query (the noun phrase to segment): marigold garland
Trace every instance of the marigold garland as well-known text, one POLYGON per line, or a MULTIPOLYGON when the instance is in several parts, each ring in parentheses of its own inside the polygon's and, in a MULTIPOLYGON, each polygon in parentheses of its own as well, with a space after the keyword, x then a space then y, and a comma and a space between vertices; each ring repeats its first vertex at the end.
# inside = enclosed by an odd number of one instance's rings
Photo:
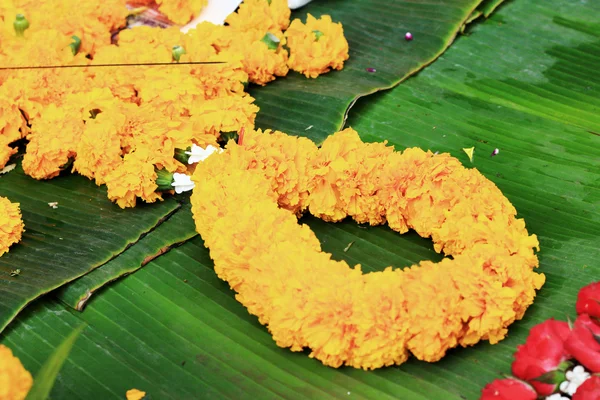
MULTIPOLYGON (((105 2, 68 0, 59 7, 52 1, 12 0, 0 4, 0 22, 12 29, 0 28, 0 66, 79 65, 199 61, 225 61, 218 65, 180 65, 168 69, 150 67, 53 69, 18 71, 0 71, 0 170, 17 151, 15 142, 24 138, 28 141, 23 162, 24 172, 35 179, 53 179, 66 169, 77 172, 108 188, 109 198, 122 207, 134 207, 138 198, 149 203, 163 198, 160 193, 174 188, 157 184, 156 180, 161 170, 171 174, 186 173, 190 167, 176 157, 191 146, 215 146, 226 140, 228 134, 244 129, 252 130, 259 109, 246 91, 247 82, 264 85, 289 72, 286 29, 290 26, 290 11, 286 0, 246 0, 227 20, 227 27, 204 23, 184 34, 176 26, 163 29, 140 26, 112 34, 126 25, 127 0, 110 0, 105 2)), ((293 67, 300 71, 309 70, 312 77, 333 68, 340 68, 347 57, 347 47, 340 24, 334 24, 330 18, 324 17, 317 23, 326 36, 321 42, 320 67, 293 67), (345 42, 346 54, 341 56, 338 47, 345 42)), ((133 6, 157 7, 173 21, 184 24, 199 10, 206 0, 135 0, 133 6)))
POLYGON ((10 246, 20 241, 24 229, 19 204, 10 202, 10 200, 5 197, 0 196, 0 256, 9 251, 10 246))
POLYGON ((467 169, 448 154, 435 154, 415 148, 397 152, 383 143, 364 144, 354 130, 348 129, 329 137, 318 150, 309 140, 276 133, 247 131, 240 146, 231 140, 225 152, 211 156, 198 166, 193 177, 196 185, 191 199, 197 230, 205 241, 219 277, 229 282, 238 300, 268 328, 277 344, 295 351, 311 348, 311 356, 332 367, 344 365, 368 369, 403 363, 411 353, 420 360, 437 361, 452 347, 472 345, 483 339, 495 343, 504 338, 511 323, 521 318, 545 280, 544 275, 532 271, 539 263, 534 251, 539 245, 536 236, 527 234, 523 220, 516 219, 516 210, 494 184, 474 169, 467 169), (422 237, 432 237, 436 251, 452 256, 437 264, 426 260, 414 267, 363 274, 359 265, 352 268, 322 252, 318 239, 306 225, 299 225, 295 215, 307 210, 328 221, 339 221, 347 216, 372 225, 388 222, 391 228, 401 233, 414 228, 422 237))

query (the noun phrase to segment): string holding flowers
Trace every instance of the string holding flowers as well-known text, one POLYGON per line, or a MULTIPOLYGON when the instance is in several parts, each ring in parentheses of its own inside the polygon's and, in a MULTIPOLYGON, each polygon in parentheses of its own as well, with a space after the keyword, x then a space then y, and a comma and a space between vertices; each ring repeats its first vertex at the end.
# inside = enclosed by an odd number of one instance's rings
MULTIPOLYGON (((188 148, 217 149, 231 132, 253 128, 258 108, 246 90, 248 82, 263 85, 287 74, 289 58, 285 32, 290 24, 290 10, 285 0, 247 0, 228 19, 228 27, 203 23, 184 34, 176 27, 160 28, 138 27, 123 30, 128 12, 125 0, 111 0, 99 6, 93 1, 76 2, 70 0, 60 7, 53 7, 52 2, 17 1, 0 5, 0 19, 16 14, 13 31, 0 30, 0 65, 13 67, 32 66, 89 66, 85 68, 54 68, 35 70, 0 71, 0 170, 17 151, 15 142, 24 139, 28 142, 23 159, 24 173, 36 179, 53 179, 68 169, 108 187, 108 197, 121 207, 134 207, 138 199, 149 202, 162 200, 163 193, 189 189, 189 184, 177 183, 167 189, 156 182, 159 170, 185 180, 181 174, 192 174, 195 166, 181 161, 178 152, 188 148), (168 72, 163 68, 148 66, 134 68, 94 67, 101 64, 173 63, 168 72), (209 65, 186 64, 198 60, 220 63, 209 65)), ((137 7, 159 6, 173 21, 188 22, 190 8, 199 10, 204 0, 161 0, 155 2, 142 0, 135 2, 137 7)))

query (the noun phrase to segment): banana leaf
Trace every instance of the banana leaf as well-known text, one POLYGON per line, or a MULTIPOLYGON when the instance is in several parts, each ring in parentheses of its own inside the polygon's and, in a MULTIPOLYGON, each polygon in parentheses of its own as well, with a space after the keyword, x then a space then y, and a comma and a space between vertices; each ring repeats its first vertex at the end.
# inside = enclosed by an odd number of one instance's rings
POLYGON ((332 0, 328 1, 314 1, 292 13, 292 18, 299 18, 304 21, 307 13, 317 17, 327 13, 332 19, 343 23, 345 35, 350 45, 350 57, 343 70, 325 74, 313 80, 291 71, 285 79, 278 79, 265 87, 253 88, 250 92, 256 99, 256 103, 261 109, 256 120, 257 127, 275 129, 296 135, 308 135, 319 143, 343 124, 350 106, 359 98, 396 85, 431 63, 445 51, 482 1, 478 0, 447 0, 435 2, 415 1, 355 0, 332 0), (414 39, 408 42, 404 37, 407 32, 411 33, 414 39))
MULTIPOLYGON (((481 343, 473 347, 452 350, 439 362, 430 364, 412 359, 403 365, 367 372, 350 368, 330 369, 303 354, 276 347, 267 330, 236 301, 228 285, 215 276, 209 256, 198 237, 147 264, 144 268, 101 290, 80 313, 47 296, 26 309, 0 336, 0 342, 10 347, 33 374, 71 331, 85 321, 88 325, 72 352, 51 395, 57 398, 122 398, 126 390, 136 387, 154 398, 192 399, 196 398, 385 399, 477 399, 484 384, 509 372, 516 345, 524 342, 530 328, 545 319, 573 317, 577 290, 600 277, 598 239, 600 235, 600 79, 596 72, 600 59, 600 4, 549 0, 544 2, 510 1, 459 39, 440 59, 417 75, 392 90, 365 98, 351 109, 347 125, 356 128, 367 141, 387 140, 399 149, 415 146, 453 154, 469 167, 475 167, 499 186, 540 240, 540 269, 548 279, 522 320, 510 326, 508 338, 496 345, 481 343), (472 165, 462 148, 475 146, 475 154, 472 165)), ((332 257, 362 264, 365 270, 379 270, 386 266, 404 267, 425 259, 440 260, 430 242, 412 234, 398 235, 384 227, 367 228, 348 222, 330 224, 311 218, 305 218, 332 257)), ((312 138, 319 142, 323 137, 318 131, 312 138)), ((288 118, 294 119, 296 110, 289 110, 288 118)))
POLYGON ((146 265, 149 261, 167 252, 173 247, 179 245, 197 235, 192 217, 191 206, 188 201, 164 222, 122 253, 102 266, 56 290, 55 295, 66 304, 75 309, 82 310, 89 299, 98 289, 122 276, 129 274, 146 265))
POLYGON ((32 300, 81 276, 114 258, 179 207, 179 203, 172 199, 152 205, 143 205, 133 210, 123 210, 108 200, 105 188, 100 188, 82 176, 62 176, 49 181, 37 181, 25 175, 19 164, 14 170, 0 177, 0 195, 20 204, 25 230, 21 242, 11 247, 9 252, 0 257, 0 331, 32 300))

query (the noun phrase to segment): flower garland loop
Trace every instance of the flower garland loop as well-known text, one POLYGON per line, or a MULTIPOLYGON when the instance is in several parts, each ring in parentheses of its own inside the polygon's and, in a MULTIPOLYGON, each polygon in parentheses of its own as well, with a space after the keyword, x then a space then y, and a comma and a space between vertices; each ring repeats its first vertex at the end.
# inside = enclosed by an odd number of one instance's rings
POLYGON ((368 369, 403 363, 411 353, 421 360, 432 362, 440 360, 451 347, 472 345, 483 339, 495 343, 504 338, 509 324, 521 318, 546 278, 532 270, 539 265, 534 249, 538 248, 537 237, 527 233, 524 221, 515 218, 516 210, 495 185, 474 169, 466 169, 453 157, 412 148, 398 153, 384 143, 363 143, 355 131, 347 129, 330 136, 319 149, 308 139, 289 136, 280 132, 246 131, 241 145, 230 141, 225 152, 211 156, 198 166, 193 177, 196 184, 192 197, 194 220, 215 264, 215 272, 237 292, 236 298, 267 327, 278 345, 298 352, 308 347, 313 357, 332 367, 344 365, 368 369), (437 264, 426 260, 410 268, 363 273, 359 265, 353 268, 321 251, 320 243, 308 226, 298 224, 297 216, 306 211, 327 221, 340 221, 349 215, 358 222, 376 225, 386 222, 400 234, 414 228, 422 237, 432 237, 436 251, 452 256, 437 264))

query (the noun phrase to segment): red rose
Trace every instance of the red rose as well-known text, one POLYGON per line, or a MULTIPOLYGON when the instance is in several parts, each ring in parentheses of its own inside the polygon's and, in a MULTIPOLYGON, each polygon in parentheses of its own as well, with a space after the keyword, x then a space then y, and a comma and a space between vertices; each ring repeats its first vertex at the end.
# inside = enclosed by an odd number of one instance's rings
POLYGON ((557 384, 544 383, 533 380, 549 372, 556 371, 561 363, 570 358, 570 354, 564 349, 564 344, 570 333, 570 328, 566 322, 550 319, 532 328, 524 345, 518 346, 515 355, 515 360, 512 365, 512 369, 513 375, 523 380, 527 381, 534 386, 538 393, 542 395, 549 395, 553 393, 558 383, 565 379, 563 375, 557 380, 557 384))
POLYGON ((600 400, 600 376, 593 376, 584 381, 577 389, 576 393, 572 396, 572 400, 600 400))
POLYGON ((586 286, 582 288, 579 292, 577 301, 576 306, 576 310, 578 314, 587 314, 596 318, 600 318, 600 282, 596 282, 586 286))
POLYGON ((595 322, 586 314, 582 314, 577 317, 570 335, 565 344, 565 348, 570 352, 575 359, 593 373, 600 373, 600 326, 595 322))
POLYGON ((511 378, 508 378, 500 380, 498 379, 485 386, 485 387, 482 391, 482 395, 480 400, 489 400, 493 399, 500 400, 533 400, 537 399, 537 394, 533 388, 525 382, 511 378))

